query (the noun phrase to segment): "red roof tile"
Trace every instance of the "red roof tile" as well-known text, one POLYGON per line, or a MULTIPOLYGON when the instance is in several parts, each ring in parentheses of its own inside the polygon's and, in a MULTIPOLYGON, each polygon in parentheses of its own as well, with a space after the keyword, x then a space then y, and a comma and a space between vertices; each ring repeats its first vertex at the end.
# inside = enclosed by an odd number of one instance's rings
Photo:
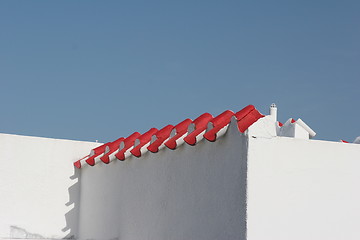
POLYGON ((194 120, 187 119, 174 126, 173 125, 169 125, 159 130, 153 128, 143 134, 136 132, 125 138, 120 138, 112 142, 104 144, 92 150, 89 155, 75 162, 74 165, 77 168, 81 168, 83 163, 85 162, 91 166, 95 165, 98 158, 103 162, 107 164, 112 160, 116 158, 120 160, 124 160, 131 155, 139 157, 148 150, 151 152, 155 153, 165 146, 168 148, 173 150, 185 142, 190 145, 194 145, 204 138, 211 142, 215 141, 220 136, 225 133, 232 117, 236 118, 239 131, 243 132, 247 129, 260 118, 265 117, 261 113, 257 111, 253 105, 250 105, 236 113, 226 109, 226 111, 214 118, 211 114, 205 113, 194 120))
POLYGON ((190 145, 195 145, 198 140, 199 137, 202 137, 204 131, 205 132, 206 131, 208 122, 212 120, 213 119, 212 115, 208 113, 204 113, 193 121, 192 124, 190 124, 189 128, 193 127, 193 131, 190 132, 184 139, 184 141, 190 145))
POLYGON ((228 125, 230 121, 232 116, 234 116, 234 113, 228 109, 221 114, 211 120, 210 122, 213 126, 213 128, 208 131, 204 134, 204 137, 208 140, 212 142, 216 140, 216 133, 221 129, 227 125, 228 125))
POLYGON ((110 158, 109 156, 117 150, 119 149, 120 145, 120 143, 124 141, 126 139, 123 137, 120 138, 110 143, 105 149, 104 154, 100 159, 103 162, 107 164, 110 162, 110 158))
POLYGON ((173 125, 168 125, 166 126, 160 130, 155 134, 156 140, 150 144, 147 148, 150 151, 154 153, 158 152, 159 151, 159 147, 170 137, 170 134, 174 127, 173 125))
POLYGON ((140 136, 136 139, 134 148, 130 151, 134 156, 139 157, 141 156, 141 148, 146 144, 150 142, 152 136, 158 132, 159 131, 155 128, 151 128, 150 130, 140 136))
POLYGON ((141 136, 141 134, 137 132, 135 132, 129 136, 122 142, 121 143, 119 150, 119 152, 115 154, 116 158, 120 160, 125 160, 126 157, 125 154, 126 151, 133 147, 136 139, 141 136))
POLYGON ((168 148, 173 150, 176 149, 179 140, 187 133, 189 125, 193 122, 192 121, 191 119, 185 119, 185 120, 176 125, 172 131, 173 134, 174 132, 174 135, 170 137, 170 139, 165 142, 165 144, 168 148))
POLYGON ((252 105, 248 105, 248 106, 236 113, 235 116, 238 121, 238 125, 239 131, 243 133, 249 127, 260 118, 265 117, 261 113, 257 111, 255 107, 252 105))
POLYGON ((110 143, 106 143, 106 144, 100 146, 92 150, 87 160, 86 161, 89 165, 94 166, 95 164, 95 158, 104 153, 105 149, 109 144, 110 143))

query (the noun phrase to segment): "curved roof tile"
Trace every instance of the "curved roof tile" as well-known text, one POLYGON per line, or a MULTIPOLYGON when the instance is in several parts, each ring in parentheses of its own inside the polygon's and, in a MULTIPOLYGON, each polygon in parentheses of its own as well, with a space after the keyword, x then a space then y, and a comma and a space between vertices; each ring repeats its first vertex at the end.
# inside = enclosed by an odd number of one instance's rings
POLYGON ((169 149, 175 150, 179 144, 179 141, 183 141, 182 139, 186 136, 188 129, 189 125, 193 122, 192 121, 191 119, 185 119, 185 120, 176 125, 171 132, 170 137, 171 138, 164 143, 169 149))
POLYGON ((210 122, 213 126, 213 128, 208 131, 204 134, 204 138, 205 138, 210 141, 213 142, 216 140, 217 135, 216 135, 219 131, 230 123, 232 115, 233 117, 235 113, 229 110, 227 110, 225 111, 216 117, 211 120, 210 122))
POLYGON ((120 160, 125 160, 126 156, 125 154, 129 149, 133 147, 136 139, 142 135, 138 132, 135 132, 132 134, 123 141, 120 145, 119 150, 115 155, 116 158, 120 160))
POLYGON ((190 145, 194 145, 204 138, 212 142, 225 133, 233 116, 236 118, 239 131, 243 132, 247 129, 260 118, 265 117, 252 105, 250 105, 236 113, 227 110, 215 117, 208 113, 203 114, 194 120, 187 119, 174 126, 170 124, 159 130, 152 128, 143 134, 136 132, 125 138, 122 137, 112 142, 104 144, 92 150, 90 154, 79 160, 73 163, 76 168, 81 168, 84 162, 91 166, 95 165, 98 161, 98 159, 107 164, 116 158, 120 160, 124 160, 131 155, 139 157, 148 150, 151 152, 155 153, 165 146, 170 149, 174 150, 175 149, 185 142, 190 145))
POLYGON ((123 137, 120 138, 110 143, 105 149, 104 154, 100 159, 103 162, 107 164, 111 161, 110 156, 112 154, 116 151, 119 150, 120 144, 120 143, 124 141, 126 139, 123 137))
POLYGON ((154 153, 158 152, 159 150, 159 148, 170 136, 171 131, 175 128, 174 127, 173 125, 168 125, 166 126, 160 130, 155 134, 156 140, 155 140, 146 148, 150 151, 154 153))
POLYGON ((89 165, 94 166, 95 164, 95 158, 99 156, 104 153, 105 149, 109 144, 110 143, 105 143, 107 144, 104 144, 98 147, 93 149, 90 154, 88 158, 87 160, 86 158, 86 161, 89 165))
POLYGON ((190 131, 190 128, 193 128, 193 132, 192 130, 184 139, 184 141, 190 145, 195 145, 198 141, 202 139, 202 137, 205 132, 207 128, 207 124, 213 119, 212 115, 208 113, 204 113, 194 120, 192 124, 190 124, 189 129, 190 131))
POLYGON ((131 153, 132 154, 137 157, 140 157, 143 152, 142 149, 145 146, 143 145, 149 144, 152 136, 157 132, 159 131, 155 128, 151 128, 150 130, 140 136, 136 139, 134 148, 130 151, 131 153))

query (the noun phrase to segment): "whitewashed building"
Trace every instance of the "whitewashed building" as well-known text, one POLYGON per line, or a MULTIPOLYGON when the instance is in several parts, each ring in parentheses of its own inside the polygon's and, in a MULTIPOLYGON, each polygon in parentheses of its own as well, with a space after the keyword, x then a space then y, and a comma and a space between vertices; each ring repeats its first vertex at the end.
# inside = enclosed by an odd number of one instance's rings
POLYGON ((174 126, 170 124, 159 130, 154 128, 142 134, 136 132, 128 137, 123 137, 107 144, 0 134, 0 160, 2 161, 0 191, 2 197, 0 201, 0 239, 27 238, 58 239, 64 238, 137 240, 148 239, 200 240, 219 239, 278 240, 299 239, 360 239, 360 193, 358 185, 360 180, 360 142, 359 137, 352 143, 312 140, 316 133, 301 120, 290 119, 283 124, 277 121, 277 108, 272 104, 269 115, 260 114, 251 104, 238 112, 226 111, 215 118, 207 112, 194 120, 188 119, 174 126))

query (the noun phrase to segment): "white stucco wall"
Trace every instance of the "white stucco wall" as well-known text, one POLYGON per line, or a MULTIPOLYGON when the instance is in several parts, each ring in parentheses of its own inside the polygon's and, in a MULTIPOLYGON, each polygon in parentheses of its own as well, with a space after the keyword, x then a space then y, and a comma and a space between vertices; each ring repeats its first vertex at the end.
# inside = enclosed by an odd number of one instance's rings
POLYGON ((81 197, 79 238, 84 239, 110 239, 133 240, 146 239, 150 240, 169 239, 177 240, 192 239, 200 240, 219 239, 226 240, 245 239, 246 223, 246 168, 247 138, 238 131, 233 124, 225 135, 214 143, 203 140, 194 147, 185 144, 174 150, 165 149, 155 154, 148 152, 140 158, 130 157, 123 162, 116 160, 108 165, 100 163, 92 167, 87 166, 81 169, 81 197))
POLYGON ((257 137, 249 139, 248 170, 248 187, 247 224, 249 240, 305 240, 313 240, 324 239, 328 240, 351 239, 360 239, 360 190, 359 186, 360 180, 360 145, 310 140, 305 140, 282 137, 268 138, 257 137))
POLYGON ((72 162, 82 157, 99 144, 95 143, 4 134, 0 134, 0 160, 2 164, 0 171, 0 238, 49 238, 58 239, 72 237, 82 239, 110 240, 167 239, 179 240, 188 239, 232 239, 267 240, 360 239, 360 192, 358 185, 360 181, 360 145, 282 137, 276 137, 274 121, 265 116, 247 130, 250 137, 240 133, 235 124, 231 124, 227 133, 213 143, 203 140, 195 146, 183 145, 174 151, 166 148, 155 154, 147 152, 140 158, 130 157, 123 162, 117 160, 108 165, 100 163, 92 167, 86 165, 80 170, 75 172, 72 162))
POLYGON ((0 134, 0 159, 1 163, 0 172, 0 238, 60 238, 69 237, 76 232, 77 218, 76 211, 71 211, 74 206, 73 202, 78 202, 77 195, 78 192, 77 177, 74 173, 73 161, 80 158, 89 153, 89 149, 93 148, 99 144, 95 143, 24 136, 5 134, 0 134), (70 190, 72 199, 68 199, 70 190))

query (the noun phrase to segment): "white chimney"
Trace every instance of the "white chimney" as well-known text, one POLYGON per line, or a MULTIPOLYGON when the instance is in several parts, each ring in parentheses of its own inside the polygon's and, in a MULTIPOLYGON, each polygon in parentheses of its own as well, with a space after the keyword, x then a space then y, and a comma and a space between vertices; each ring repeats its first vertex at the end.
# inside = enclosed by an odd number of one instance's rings
POLYGON ((274 122, 277 122, 277 108, 275 103, 272 103, 269 110, 269 114, 272 118, 274 122))

